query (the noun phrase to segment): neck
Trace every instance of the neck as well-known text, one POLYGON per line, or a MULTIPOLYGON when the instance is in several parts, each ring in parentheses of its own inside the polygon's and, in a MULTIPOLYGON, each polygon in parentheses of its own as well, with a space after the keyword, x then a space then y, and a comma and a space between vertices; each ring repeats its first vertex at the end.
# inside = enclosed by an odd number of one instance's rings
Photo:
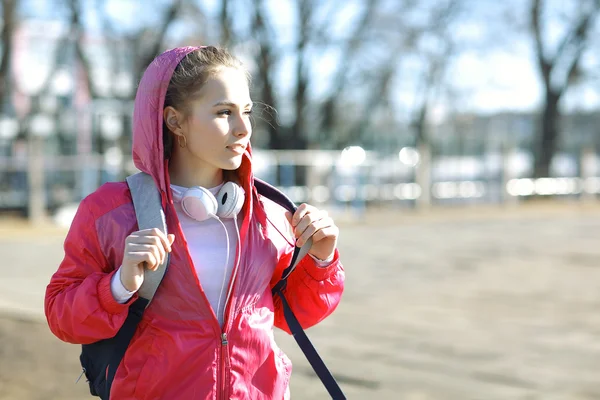
POLYGON ((178 186, 186 187, 201 186, 207 188, 211 188, 217 186, 223 182, 223 169, 199 165, 190 168, 188 163, 183 163, 180 158, 176 157, 170 160, 168 169, 171 183, 178 186))

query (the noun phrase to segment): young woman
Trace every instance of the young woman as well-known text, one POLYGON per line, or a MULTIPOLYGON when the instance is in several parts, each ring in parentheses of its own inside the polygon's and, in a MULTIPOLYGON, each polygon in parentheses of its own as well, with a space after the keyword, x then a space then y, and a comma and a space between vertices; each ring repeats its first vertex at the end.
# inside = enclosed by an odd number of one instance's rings
POLYGON ((253 185, 250 117, 252 106, 249 91, 249 76, 239 61, 224 50, 211 47, 173 49, 158 56, 143 74, 135 100, 133 136, 133 159, 138 169, 151 175, 160 191, 170 234, 166 236, 159 231, 139 229, 127 183, 107 183, 82 201, 65 241, 65 257, 48 285, 45 300, 45 311, 51 331, 64 342, 86 344, 113 337, 122 325, 143 281, 143 268, 155 269, 170 252, 169 268, 150 306, 146 311, 116 373, 112 386, 111 399, 289 399, 290 361, 274 342, 273 326, 288 331, 279 299, 274 300, 270 290, 290 262, 294 247, 313 239, 312 248, 290 277, 285 292, 291 307, 304 328, 317 324, 336 309, 343 290, 344 274, 336 246, 339 230, 327 213, 309 205, 301 205, 293 216, 275 203, 258 195, 253 185), (215 213, 195 206, 198 196, 211 197, 222 199, 224 191, 241 199, 233 211, 215 213))

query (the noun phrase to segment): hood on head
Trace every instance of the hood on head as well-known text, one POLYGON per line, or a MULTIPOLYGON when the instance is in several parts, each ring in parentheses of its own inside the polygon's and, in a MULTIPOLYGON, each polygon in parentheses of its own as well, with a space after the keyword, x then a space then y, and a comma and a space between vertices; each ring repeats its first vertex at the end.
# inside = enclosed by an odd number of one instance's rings
MULTIPOLYGON (((168 182, 168 169, 164 159, 163 132, 163 113, 165 98, 169 83, 176 67, 185 56, 200 47, 181 47, 166 51, 155 58, 145 71, 140 81, 135 98, 133 117, 133 127, 132 150, 133 161, 136 168, 152 176, 157 186, 166 193, 171 193, 167 190, 168 182)), ((252 172, 250 160, 251 152, 249 144, 247 150, 243 158, 242 165, 239 170, 239 177, 245 189, 250 189, 249 185, 252 172)))
MULTIPOLYGON (((173 202, 172 193, 169 186, 168 166, 164 158, 163 133, 163 112, 166 93, 175 68, 184 57, 199 47, 182 47, 169 50, 157 56, 147 68, 142 77, 139 84, 134 104, 132 154, 135 167, 141 171, 151 175, 160 191, 167 196, 162 201, 173 202)), ((249 143, 243 156, 241 164, 237 171, 238 179, 246 194, 245 201, 241 214, 246 216, 242 225, 240 232, 241 237, 245 237, 251 219, 256 216, 264 232, 266 232, 266 213, 259 201, 255 206, 254 198, 258 196, 253 183, 253 177, 251 161, 251 147, 249 143)))

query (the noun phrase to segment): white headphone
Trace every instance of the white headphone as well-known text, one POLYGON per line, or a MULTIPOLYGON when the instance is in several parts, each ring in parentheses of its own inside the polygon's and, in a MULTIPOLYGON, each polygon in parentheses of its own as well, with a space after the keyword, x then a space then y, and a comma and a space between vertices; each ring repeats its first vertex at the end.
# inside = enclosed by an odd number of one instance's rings
POLYGON ((200 222, 207 220, 209 218, 235 218, 241 210, 245 200, 245 194, 243 188, 234 182, 228 181, 221 188, 215 197, 208 189, 199 186, 191 187, 183 194, 181 202, 183 211, 191 218, 200 222))

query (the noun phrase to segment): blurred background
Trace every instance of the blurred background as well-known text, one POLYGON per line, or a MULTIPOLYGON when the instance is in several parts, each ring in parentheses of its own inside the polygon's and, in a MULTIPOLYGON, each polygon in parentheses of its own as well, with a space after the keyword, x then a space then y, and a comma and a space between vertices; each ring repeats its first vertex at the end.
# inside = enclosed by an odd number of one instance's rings
POLYGON ((135 171, 130 158, 132 105, 138 81, 146 66, 160 51, 180 45, 216 44, 227 47, 247 64, 254 78, 253 99, 258 103, 254 138, 257 175, 285 189, 295 200, 358 207, 374 205, 401 208, 448 204, 501 203, 543 196, 574 199, 595 198, 600 190, 598 112, 600 105, 598 4, 594 1, 516 1, 430 0, 294 1, 238 0, 206 1, 67 0, 61 1, 3 0, 2 51, 0 70, 0 209, 37 220, 78 202, 105 181, 119 180, 135 171))
MULTIPOLYGON (((600 226, 600 1, 594 0, 209 0, 1 0, 0 57, 0 247, 6 263, 0 283, 0 306, 8 312, 0 321, 0 371, 0 399, 82 398, 86 387, 80 383, 72 394, 70 382, 78 377, 76 346, 61 346, 41 322, 43 290, 62 257, 61 241, 80 201, 104 182, 119 180, 136 171, 131 161, 131 122, 136 86, 146 66, 163 50, 182 45, 216 45, 228 48, 243 61, 253 75, 252 98, 256 102, 253 138, 255 173, 290 194, 293 200, 327 208, 338 216, 342 230, 339 247, 348 255, 346 296, 336 313, 311 333, 354 398, 466 399, 599 399, 600 276, 596 268, 600 249, 594 239, 600 226), (41 367, 51 384, 42 391, 30 379, 41 367)), ((280 338, 299 370, 292 382, 294 398, 327 398, 292 342, 280 338)))

